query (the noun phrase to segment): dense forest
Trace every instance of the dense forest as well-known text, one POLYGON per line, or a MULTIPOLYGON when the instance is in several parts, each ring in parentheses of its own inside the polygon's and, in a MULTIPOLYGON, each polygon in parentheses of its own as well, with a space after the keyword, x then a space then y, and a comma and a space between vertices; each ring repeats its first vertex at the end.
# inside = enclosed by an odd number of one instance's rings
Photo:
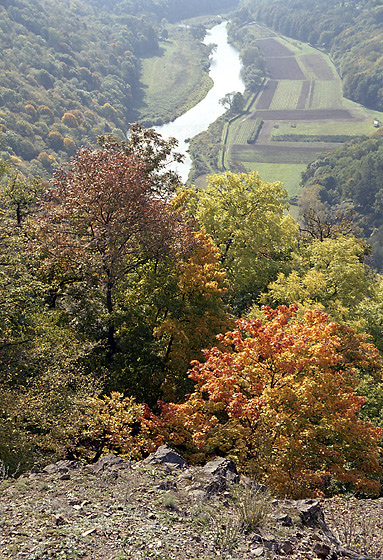
MULTIPOLYGON (((48 0, 32 5, 25 0, 2 2, 3 81, 2 138, 0 205, 0 467, 4 473, 37 468, 61 456, 91 463, 108 451, 136 460, 166 442, 196 464, 216 455, 229 455, 241 470, 267 485, 279 496, 303 497, 352 492, 362 496, 381 493, 383 305, 383 278, 372 266, 366 237, 380 234, 382 195, 379 184, 382 135, 355 142, 314 162, 305 172, 302 199, 304 219, 299 225, 288 212, 287 192, 280 182, 264 182, 256 172, 209 176, 205 190, 184 186, 168 163, 182 160, 174 140, 164 140, 159 134, 134 122, 125 138, 126 123, 135 116, 141 57, 156 53, 165 19, 173 20, 223 6, 223 2, 149 1, 59 3, 58 7, 48 0), (30 179, 18 171, 21 159, 30 162, 30 179), (371 223, 365 207, 374 213, 371 223), (49 184, 38 176, 51 176, 49 184)), ((231 29, 234 39, 242 48, 248 89, 256 90, 262 79, 262 58, 240 25, 255 10, 266 19, 266 8, 258 2, 244 2, 231 29)), ((270 14, 278 3, 269 3, 270 14)))
POLYGON ((300 199, 300 203, 303 213, 308 212, 311 207, 323 216, 347 215, 352 216, 355 226, 359 227, 360 234, 366 239, 373 249, 371 263, 377 268, 381 268, 383 261, 382 245, 383 235, 383 215, 381 178, 383 167, 383 139, 379 130, 369 138, 361 141, 349 143, 333 152, 325 155, 309 165, 302 178, 302 191, 300 199))

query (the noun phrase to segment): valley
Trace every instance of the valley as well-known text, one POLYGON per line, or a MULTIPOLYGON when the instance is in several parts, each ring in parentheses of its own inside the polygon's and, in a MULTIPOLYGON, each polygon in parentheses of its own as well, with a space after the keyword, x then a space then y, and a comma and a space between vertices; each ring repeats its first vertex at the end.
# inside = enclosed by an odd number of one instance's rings
POLYGON ((382 113, 369 110, 343 98, 341 80, 330 58, 326 53, 308 45, 279 35, 264 26, 254 23, 249 26, 266 63, 267 73, 263 86, 245 113, 232 120, 228 126, 223 163, 226 169, 238 171, 258 171, 265 181, 281 180, 288 190, 291 203, 296 203, 299 193, 300 176, 308 164, 325 152, 333 150, 346 141, 360 138, 374 132, 374 119, 382 120, 382 113), (262 125, 255 142, 250 144, 249 139, 261 119, 262 125))

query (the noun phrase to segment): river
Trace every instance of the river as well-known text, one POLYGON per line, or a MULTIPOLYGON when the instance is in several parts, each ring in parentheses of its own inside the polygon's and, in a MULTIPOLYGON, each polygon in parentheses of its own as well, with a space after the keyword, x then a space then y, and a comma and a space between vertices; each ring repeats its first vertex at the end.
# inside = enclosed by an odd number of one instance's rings
POLYGON ((243 93, 246 88, 241 77, 241 64, 238 50, 228 43, 227 28, 227 22, 223 22, 208 31, 204 39, 203 43, 217 45, 212 54, 209 74, 214 83, 207 95, 201 102, 175 120, 160 127, 155 127, 156 131, 160 132, 165 138, 174 137, 179 141, 179 152, 184 153, 186 157, 184 163, 175 165, 175 168, 185 182, 192 167, 192 162, 187 152, 188 146, 187 140, 207 129, 209 125, 225 112, 225 108, 219 102, 226 94, 234 91, 243 93))

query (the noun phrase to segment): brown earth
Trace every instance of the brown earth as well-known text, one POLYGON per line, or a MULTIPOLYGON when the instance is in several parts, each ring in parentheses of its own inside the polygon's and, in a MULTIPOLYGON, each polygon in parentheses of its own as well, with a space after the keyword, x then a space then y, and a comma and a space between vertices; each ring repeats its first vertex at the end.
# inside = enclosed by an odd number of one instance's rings
POLYGON ((269 109, 271 103, 278 85, 278 80, 268 80, 264 86, 256 104, 258 110, 265 110, 269 109))
POLYGON ((136 463, 125 462, 115 456, 106 456, 94 465, 79 467, 74 461, 61 461, 38 473, 27 473, 17 479, 4 479, 0 485, 0 559, 114 560, 141 559, 174 560, 252 559, 335 560, 342 558, 365 559, 381 557, 383 542, 381 512, 382 500, 348 500, 339 498, 334 500, 274 500, 265 488, 237 474, 234 464, 227 460, 216 460, 203 467, 190 467, 172 462, 152 460, 136 463))
POLYGON ((273 57, 277 57, 292 56, 293 52, 286 46, 280 43, 277 39, 271 38, 266 38, 257 40, 257 45, 260 50, 263 57, 266 58, 273 57))
POLYGON ((308 80, 307 80, 302 83, 302 87, 301 91, 297 104, 296 108, 297 110, 301 110, 305 109, 308 96, 309 96, 311 84, 308 80))
POLYGON ((348 110, 340 109, 323 109, 301 110, 257 110, 252 114, 252 118, 260 117, 263 120, 284 121, 288 120, 293 122, 298 121, 335 120, 349 120, 354 118, 348 110))
POLYGON ((286 79, 289 80, 305 80, 305 76, 300 67, 295 57, 290 56, 288 57, 275 57, 267 59, 267 67, 268 73, 271 79, 280 80, 286 79))
POLYGON ((310 68, 313 70, 319 80, 334 80, 335 77, 331 69, 321 55, 312 53, 314 54, 306 54, 301 56, 301 60, 310 68))

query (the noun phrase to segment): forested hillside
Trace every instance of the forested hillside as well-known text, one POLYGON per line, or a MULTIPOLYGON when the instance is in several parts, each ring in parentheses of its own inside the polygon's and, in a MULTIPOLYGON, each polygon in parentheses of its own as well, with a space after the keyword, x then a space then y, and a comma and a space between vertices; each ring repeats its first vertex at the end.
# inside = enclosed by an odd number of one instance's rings
MULTIPOLYGON (((23 172, 47 177, 56 164, 68 160, 80 145, 94 143, 99 134, 112 133, 123 139, 130 122, 137 120, 142 99, 140 79, 140 60, 158 53, 159 38, 167 19, 175 21, 182 17, 198 14, 202 8, 200 3, 162 1, 154 2, 95 2, 84 0, 75 3, 40 0, 33 2, 26 0, 8 0, 0 4, 0 108, 0 151, 4 159, 11 159, 23 172)), ((202 11, 222 6, 222 2, 212 1, 203 6, 202 11)), ((203 58, 202 53, 198 53, 198 58, 203 58)))
POLYGON ((309 165, 303 176, 302 184, 301 207, 303 212, 308 212, 310 208, 314 208, 323 215, 347 214, 352 215, 354 223, 360 227, 360 231, 373 249, 372 261, 376 267, 381 268, 383 260, 382 246, 383 232, 383 195, 381 179, 383 167, 383 139, 381 134, 377 132, 370 138, 362 141, 350 143, 332 153, 327 154, 309 165))
POLYGON ((274 0, 266 2, 262 0, 241 0, 242 10, 239 14, 244 21, 251 16, 286 35, 328 50, 331 54, 342 78, 345 96, 368 107, 379 110, 383 110, 383 62, 381 57, 383 37, 383 8, 380 2, 373 0, 352 0, 348 1, 326 0, 319 2, 315 0, 274 0))

